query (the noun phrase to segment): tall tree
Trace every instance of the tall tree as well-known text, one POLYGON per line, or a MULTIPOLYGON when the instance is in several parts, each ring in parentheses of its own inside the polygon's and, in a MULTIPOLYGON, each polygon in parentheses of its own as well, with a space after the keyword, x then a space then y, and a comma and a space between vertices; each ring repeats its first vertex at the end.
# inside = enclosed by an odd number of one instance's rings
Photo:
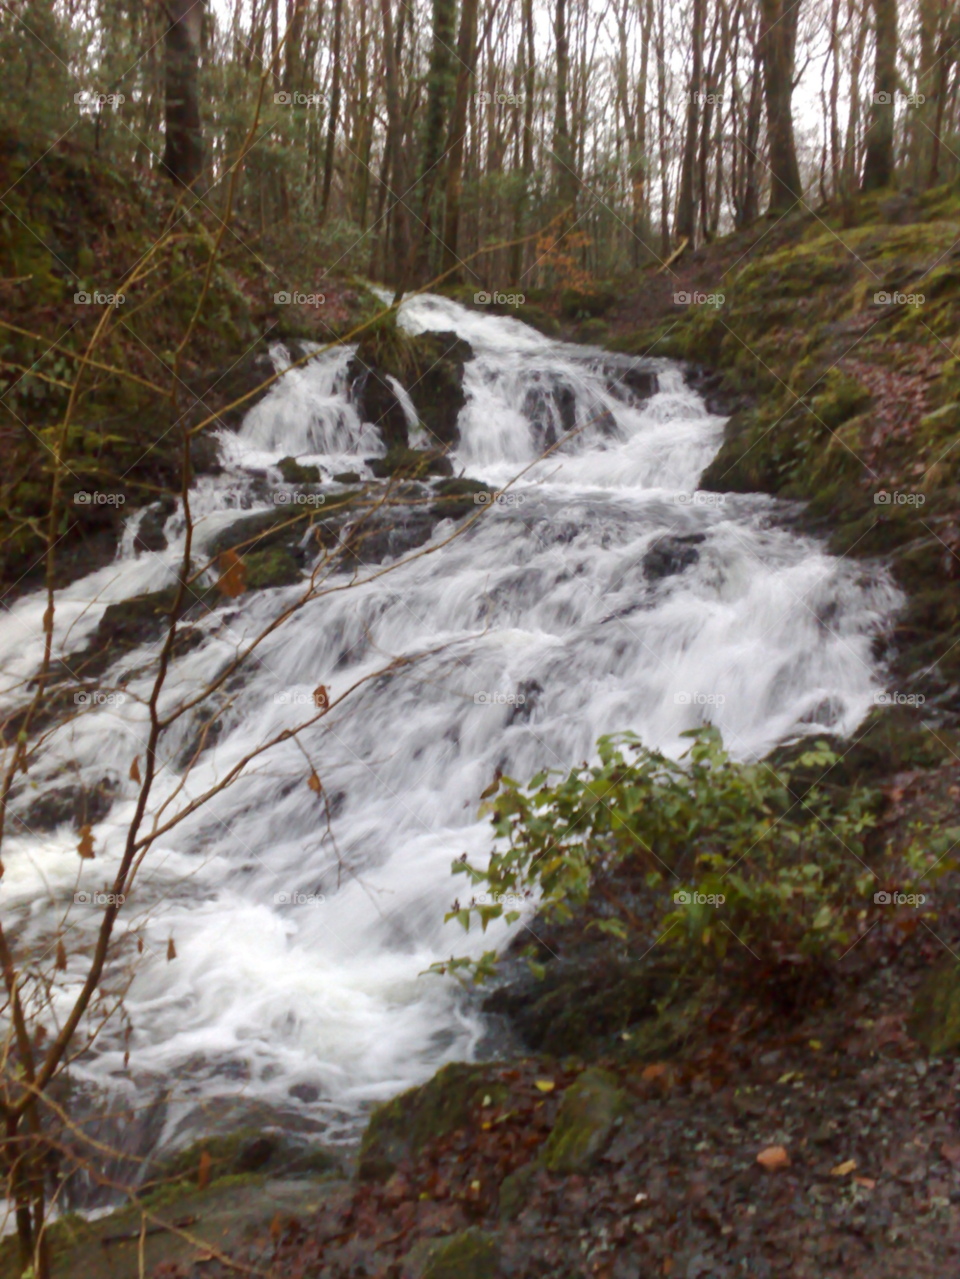
POLYGON ((567 28, 566 0, 556 0, 554 31, 556 48, 556 99, 553 134, 553 155, 556 187, 561 207, 575 205, 578 186, 574 165, 574 157, 568 123, 569 47, 567 28))
POLYGON ((468 96, 473 76, 476 53, 476 35, 478 0, 463 0, 456 57, 458 61, 454 106, 447 152, 447 171, 443 245, 443 271, 451 270, 458 262, 457 251, 459 235, 460 206, 465 133, 467 121, 468 96))
POLYGON ((770 198, 768 213, 775 215, 788 212, 802 198, 802 187, 796 150, 792 114, 792 102, 796 40, 801 0, 761 0, 761 28, 760 37, 764 74, 764 93, 766 104, 770 177, 770 198))
POLYGON ((864 191, 880 189, 891 185, 894 173, 894 118, 897 77, 896 65, 898 30, 897 0, 873 0, 876 40, 874 91, 870 126, 867 134, 866 153, 862 186, 864 191))
POLYGON ((341 56, 343 9, 343 0, 335 0, 334 11, 334 39, 332 55, 333 60, 331 94, 324 165, 320 220, 322 224, 327 219, 334 163, 335 140, 339 114, 341 90, 341 56))
POLYGON ((702 74, 702 62, 705 16, 705 0, 693 0, 692 63, 687 95, 686 128, 680 179, 680 187, 675 232, 677 238, 693 241, 695 233, 695 167, 702 74))
POLYGON ((200 113, 199 78, 199 62, 201 47, 203 0, 164 0, 164 8, 169 24, 165 37, 165 148, 162 167, 172 180, 189 188, 195 184, 203 170, 204 152, 200 113))
POLYGON ((419 170, 421 231, 418 248, 418 269, 425 272, 431 252, 433 201, 443 156, 444 139, 447 135, 451 103, 454 97, 456 76, 454 47, 456 23, 456 0, 433 0, 433 32, 427 86, 427 99, 421 147, 421 161, 419 170))

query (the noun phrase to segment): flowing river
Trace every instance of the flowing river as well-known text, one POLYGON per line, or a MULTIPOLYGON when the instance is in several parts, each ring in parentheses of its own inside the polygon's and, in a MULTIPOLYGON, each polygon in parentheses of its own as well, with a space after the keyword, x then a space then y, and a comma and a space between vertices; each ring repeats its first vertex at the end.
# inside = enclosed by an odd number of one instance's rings
MULTIPOLYGON (((242 779, 158 841, 140 871, 120 922, 146 942, 125 1001, 133 1028, 127 1040, 108 1032, 75 1068, 77 1078, 133 1098, 168 1091, 167 1132, 201 1103, 250 1098, 336 1138, 349 1134, 366 1105, 422 1080, 448 1060, 468 1058, 484 1034, 483 1017, 452 982, 421 974, 436 960, 504 943, 507 929, 467 935, 442 919, 462 881, 451 879, 450 863, 464 852, 481 861, 490 847, 489 822, 477 818, 479 795, 499 769, 518 779, 590 758, 600 734, 633 729, 647 744, 678 754, 682 732, 709 718, 738 758, 756 757, 799 733, 854 731, 883 683, 872 650, 899 601, 886 572, 829 556, 815 540, 778 525, 778 505, 766 496, 698 493, 698 478, 721 444, 724 419, 710 414, 674 362, 647 361, 653 394, 638 392, 625 358, 552 340, 519 323, 427 295, 404 303, 400 322, 412 331, 454 331, 472 344, 454 469, 499 487, 524 474, 463 536, 368 582, 311 602, 264 640, 242 676, 229 682, 218 734, 183 781, 183 751, 197 728, 189 716, 162 742, 164 760, 148 813, 181 809, 269 736, 310 716, 310 691, 323 682, 332 698, 400 656, 419 660, 367 681, 331 713, 252 764, 242 779), (332 821, 306 782, 312 765, 322 780, 332 821), (581 428, 544 460, 535 461, 572 421, 581 428)), ((147 736, 148 652, 124 654, 101 678, 104 689, 124 688, 124 700, 92 705, 53 732, 24 783, 24 801, 65 780, 96 787, 106 774, 117 786, 112 806, 93 827, 96 860, 79 862, 76 831, 66 822, 48 834, 15 829, 4 851, 3 904, 25 943, 43 944, 79 888, 99 888, 110 879, 136 801, 130 766, 147 736)), ((340 348, 290 371, 222 443, 224 472, 198 480, 191 494, 198 552, 243 511, 274 508, 264 497, 263 476, 283 456, 321 465, 325 475, 364 470, 364 459, 385 452, 376 429, 361 422, 347 395, 347 350, 340 348)), ((136 553, 134 514, 115 562, 68 587, 57 600, 55 654, 75 652, 95 630, 106 605, 174 582, 184 537, 181 512, 166 520, 167 551, 136 553)), ((202 641, 174 662, 161 703, 168 709, 200 689, 303 590, 295 585, 245 594, 204 618, 202 641)), ((6 705, 17 704, 42 655, 43 597, 22 597, 0 621, 0 660, 6 705)), ((76 905, 66 917, 68 997, 83 978, 82 944, 98 921, 95 907, 76 905)), ((445 519, 427 546, 448 540, 455 525, 445 519)))

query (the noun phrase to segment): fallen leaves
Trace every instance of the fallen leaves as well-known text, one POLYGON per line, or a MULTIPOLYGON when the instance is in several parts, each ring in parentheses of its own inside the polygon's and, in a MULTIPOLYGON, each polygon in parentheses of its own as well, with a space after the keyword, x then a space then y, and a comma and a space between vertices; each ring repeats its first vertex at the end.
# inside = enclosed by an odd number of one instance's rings
POLYGON ((318 709, 322 711, 329 709, 329 697, 327 689, 325 685, 319 684, 312 694, 313 700, 318 709))
POLYGON ((167 951, 166 953, 167 963, 177 958, 177 954, 173 938, 171 937, 168 941, 167 951))
POLYGON ((830 1175, 836 1177, 842 1177, 847 1175, 855 1170, 857 1166, 857 1160, 851 1159, 839 1164, 830 1170, 830 1175))
POLYGON ((80 827, 80 839, 77 847, 77 851, 81 859, 94 859, 95 855, 90 824, 86 824, 80 827))
POLYGON ((129 779, 140 785, 142 780, 139 768, 139 757, 137 756, 132 761, 129 772, 129 779))
POLYGON ((756 1160, 766 1171, 771 1172, 790 1167, 791 1163, 789 1156, 785 1148, 780 1145, 775 1145, 766 1148, 759 1153, 756 1160))
POLYGON ((535 1082, 535 1087, 540 1091, 544 1093, 548 1093, 553 1091, 555 1087, 555 1081, 548 1079, 537 1079, 535 1082))
POLYGON ((220 576, 216 584, 218 591, 228 598, 236 598, 246 591, 247 571, 244 561, 231 549, 220 554, 218 561, 220 576))
POLYGON ((322 791, 322 784, 315 770, 312 770, 307 783, 310 790, 319 796, 322 791))

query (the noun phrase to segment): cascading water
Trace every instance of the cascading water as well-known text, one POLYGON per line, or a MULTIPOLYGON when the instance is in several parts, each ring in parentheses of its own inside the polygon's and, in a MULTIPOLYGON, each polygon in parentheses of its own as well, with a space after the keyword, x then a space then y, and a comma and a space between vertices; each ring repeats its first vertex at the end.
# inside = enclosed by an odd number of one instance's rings
MULTIPOLYGON (((204 792, 269 735, 309 717, 301 702, 322 682, 333 697, 398 656, 429 654, 366 683, 327 716, 252 765, 244 778, 156 843, 120 916, 125 928, 141 927, 149 949, 126 1000, 134 1028, 128 1044, 106 1039, 76 1069, 81 1078, 141 1095, 175 1079, 171 1122, 198 1099, 238 1095, 319 1120, 330 1138, 347 1131, 364 1102, 394 1093, 474 1050, 483 1020, 447 983, 421 973, 438 959, 504 942, 504 927, 469 938, 442 920, 456 889, 449 866, 463 851, 480 860, 489 846, 489 825, 476 819, 478 796, 498 768, 520 779, 590 757, 601 733, 632 729, 649 744, 677 754, 682 732, 709 717, 738 757, 754 757, 800 732, 852 732, 880 686, 870 644, 899 601, 887 575, 827 556, 816 542, 774 525, 777 506, 767 497, 696 494, 697 479, 720 445, 722 426, 668 361, 651 362, 654 394, 640 395, 628 360, 552 341, 513 320, 471 312, 443 298, 423 297, 405 303, 400 320, 410 331, 452 330, 472 344, 454 469, 502 487, 522 470, 522 478, 461 537, 372 581, 310 603, 261 643, 242 678, 232 681, 217 735, 180 786, 190 722, 170 734, 150 810, 173 812, 204 792), (306 780, 313 765, 331 805, 331 828, 306 780), (163 962, 172 935, 177 961, 163 962)), ((191 497, 199 550, 245 510, 267 506, 254 474, 292 454, 335 475, 385 451, 375 427, 362 423, 347 394, 347 351, 338 349, 288 373, 223 444, 224 474, 198 482, 191 497)), ((127 771, 146 738, 149 683, 142 651, 121 658, 101 681, 125 689, 125 702, 96 706, 55 731, 29 777, 41 789, 63 776, 96 784, 111 767, 120 783, 113 806, 93 830, 98 859, 81 865, 83 886, 102 885, 119 855, 137 790, 127 771)), ((182 548, 182 516, 167 520, 168 551, 136 555, 132 520, 116 563, 67 588, 58 599, 54 652, 74 652, 94 630, 107 604, 172 583, 182 548)), ((48 937, 55 904, 69 902, 77 885, 76 833, 65 824, 48 837, 16 832, 4 852, 6 907, 19 909, 23 939, 48 937)), ((293 586, 246 595, 205 619, 203 641, 174 662, 162 703, 167 708, 200 689, 303 589, 293 586)), ((16 703, 41 657, 43 597, 21 598, 0 626, 6 704, 16 703)), ((70 926, 89 933, 97 912, 73 910, 70 926)), ((447 519, 432 532, 432 545, 447 539, 455 526, 447 519)))

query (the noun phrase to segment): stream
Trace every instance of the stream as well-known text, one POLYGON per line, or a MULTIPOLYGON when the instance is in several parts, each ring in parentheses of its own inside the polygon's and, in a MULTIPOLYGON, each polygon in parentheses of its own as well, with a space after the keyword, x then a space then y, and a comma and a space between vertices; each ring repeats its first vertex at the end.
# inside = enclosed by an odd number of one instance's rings
MULTIPOLYGON (((163 739, 163 761, 146 818, 184 808, 268 736, 311 717, 310 693, 322 682, 333 699, 360 685, 325 717, 251 764, 242 778, 159 840, 144 863, 120 918, 136 968, 125 1002, 133 1028, 127 1040, 108 1029, 73 1070, 77 1080, 133 1100, 168 1092, 164 1123, 168 1137, 208 1102, 254 1101, 335 1141, 350 1137, 368 1105, 421 1081, 447 1061, 471 1057, 486 1033, 483 1016, 452 982, 421 974, 435 961, 504 944, 512 930, 494 924, 485 936, 442 922, 459 886, 450 863, 464 853, 481 862, 490 850, 489 821, 477 819, 479 797, 498 769, 518 779, 592 758, 599 735, 631 729, 647 744, 677 756, 683 732, 709 719, 737 758, 749 759, 804 733, 853 733, 884 684, 873 650, 900 600, 884 568, 830 557, 816 540, 785 526, 780 506, 767 496, 699 493, 697 480, 720 446, 724 426, 668 360, 646 360, 647 395, 635 360, 546 338, 520 322, 426 295, 404 303, 400 321, 409 331, 454 331, 472 345, 453 472, 509 489, 459 538, 450 519, 437 524, 424 550, 388 573, 361 567, 357 585, 310 602, 262 642, 242 676, 228 681, 218 732, 183 781, 183 752, 198 730, 189 715, 163 739), (332 820, 306 782, 312 765, 322 781, 332 820), (134 929, 146 944, 139 960, 131 948, 134 929), (403 656, 418 659, 376 675, 403 656)), ((96 903, 72 903, 110 880, 136 801, 130 766, 146 738, 151 649, 122 655, 101 678, 103 697, 51 733, 23 785, 23 803, 65 779, 95 788, 107 774, 116 786, 112 806, 92 827, 96 859, 81 862, 69 822, 46 834, 15 829, 4 849, 3 905, 23 944, 43 946, 63 919, 70 964, 56 1006, 63 1009, 83 978, 83 949, 99 921, 96 903)), ((346 347, 290 371, 221 443, 224 473, 198 479, 191 494, 197 553, 242 513, 271 508, 262 483, 278 481, 275 463, 289 454, 332 477, 385 452, 376 427, 362 423, 348 395, 346 347)), ((74 653, 95 631, 106 605, 174 583, 184 540, 179 509, 166 520, 167 550, 138 553, 134 512, 115 562, 66 588, 58 598, 53 652, 74 653)), ((160 704, 166 711, 199 690, 303 591, 296 585, 248 593, 204 617, 202 641, 174 661, 160 704)), ((16 706, 42 655, 43 596, 22 596, 0 620, 2 704, 16 706)))

